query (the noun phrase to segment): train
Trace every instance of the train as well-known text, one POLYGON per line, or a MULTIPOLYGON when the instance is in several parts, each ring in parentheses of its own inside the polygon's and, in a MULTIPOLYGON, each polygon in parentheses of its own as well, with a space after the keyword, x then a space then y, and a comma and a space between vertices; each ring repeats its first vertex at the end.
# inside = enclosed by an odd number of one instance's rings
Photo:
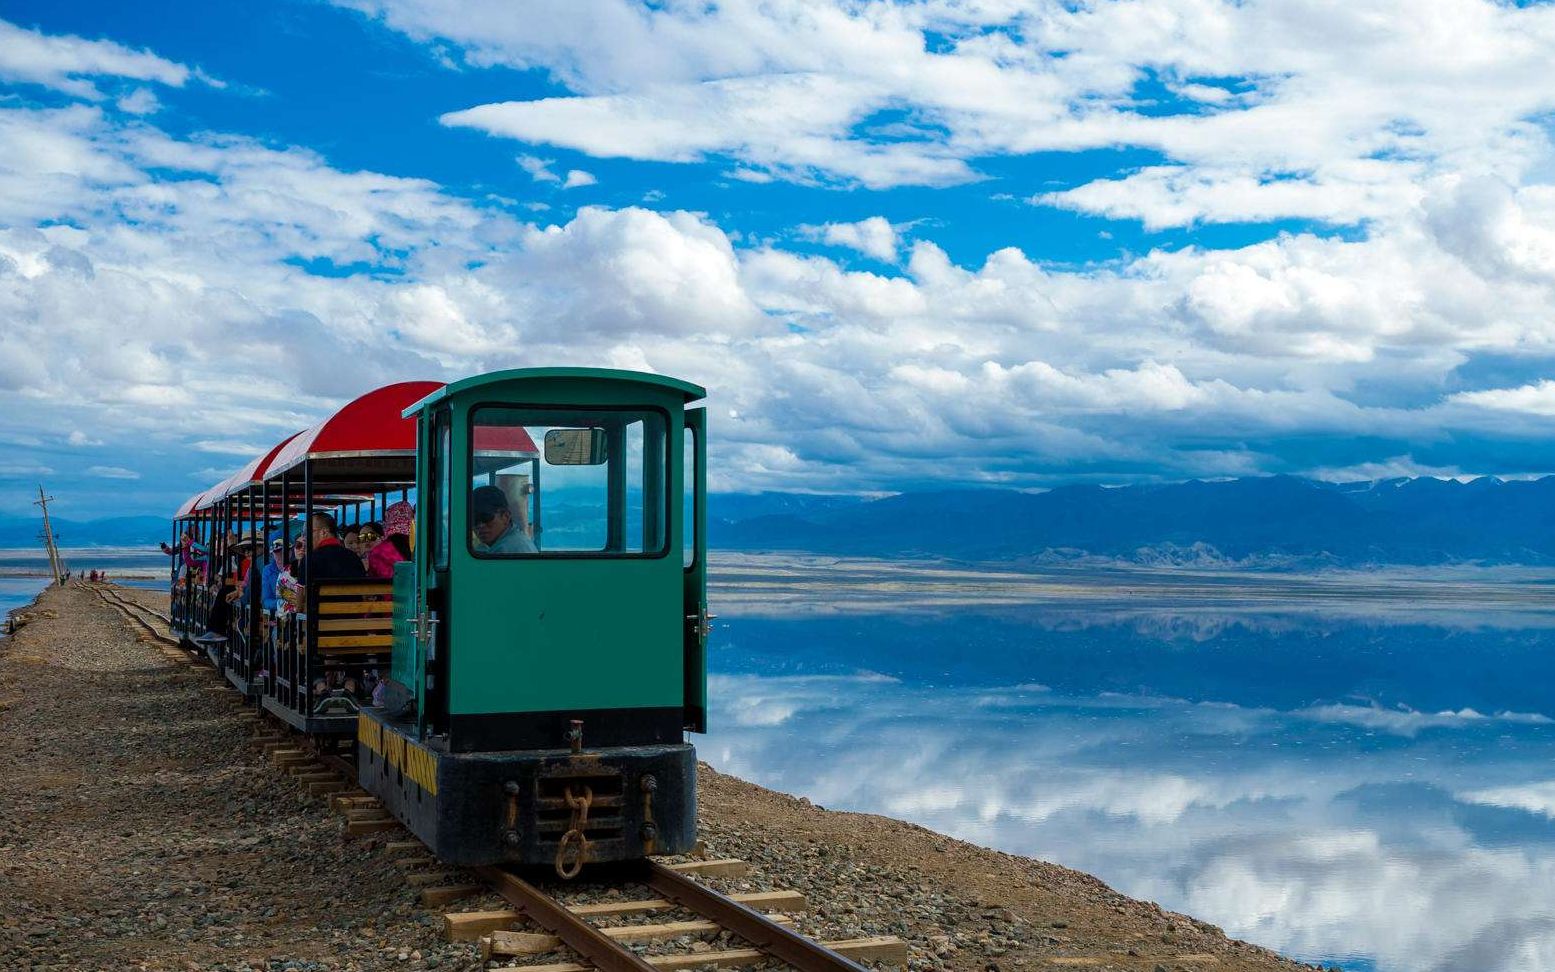
POLYGON ((458 865, 548 865, 567 878, 587 865, 688 852, 695 843, 696 757, 688 735, 707 731, 706 413, 703 387, 656 374, 593 368, 528 368, 478 375, 449 383, 410 380, 377 388, 249 461, 236 474, 185 501, 172 517, 171 618, 185 647, 204 651, 236 690, 326 753, 353 764, 358 782, 441 860, 458 865), (387 519, 400 525, 394 552, 363 577, 332 547, 353 526, 375 535, 387 519), (275 595, 263 584, 263 562, 274 557, 275 595))

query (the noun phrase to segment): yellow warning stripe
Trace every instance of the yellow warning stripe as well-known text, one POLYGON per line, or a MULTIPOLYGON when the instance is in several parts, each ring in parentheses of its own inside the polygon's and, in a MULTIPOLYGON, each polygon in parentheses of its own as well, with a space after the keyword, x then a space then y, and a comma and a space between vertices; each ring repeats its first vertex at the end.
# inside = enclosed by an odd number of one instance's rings
POLYGON ((437 796, 436 760, 428 750, 418 744, 391 730, 386 731, 382 725, 363 714, 359 714, 358 725, 358 740, 369 749, 383 758, 387 766, 398 769, 430 795, 437 796))

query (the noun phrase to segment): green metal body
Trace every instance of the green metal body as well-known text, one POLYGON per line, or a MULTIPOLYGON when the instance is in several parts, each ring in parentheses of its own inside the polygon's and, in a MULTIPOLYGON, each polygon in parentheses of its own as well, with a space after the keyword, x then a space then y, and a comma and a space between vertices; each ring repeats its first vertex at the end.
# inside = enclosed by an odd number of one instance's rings
POLYGON ((679 710, 683 728, 702 731, 705 719, 705 414, 686 405, 704 395, 700 387, 660 376, 599 369, 525 369, 480 376, 451 384, 408 410, 419 421, 417 538, 413 562, 399 565, 394 578, 395 618, 392 673, 417 696, 417 734, 436 736, 465 721, 482 718, 611 710, 679 710), (547 556, 494 559, 472 553, 467 530, 471 484, 476 472, 471 456, 473 411, 494 406, 645 410, 663 415, 666 436, 663 509, 665 542, 663 554, 547 556), (681 501, 689 486, 695 502, 681 501))

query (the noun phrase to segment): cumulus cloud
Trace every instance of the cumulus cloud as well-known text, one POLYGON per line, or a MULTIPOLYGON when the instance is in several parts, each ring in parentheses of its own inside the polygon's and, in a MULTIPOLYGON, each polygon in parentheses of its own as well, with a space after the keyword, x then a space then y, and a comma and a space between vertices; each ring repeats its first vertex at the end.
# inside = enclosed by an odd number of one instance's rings
MULTIPOLYGON (((733 415, 719 426, 719 484, 725 488, 890 488, 910 476, 1032 486, 1084 470, 1109 478, 1244 474, 1288 468, 1248 439, 1329 434, 1417 437, 1445 426, 1484 428, 1487 410, 1462 397, 1415 409, 1355 404, 1345 394, 1375 361, 1429 388, 1476 350, 1527 347, 1550 339, 1549 296, 1517 266, 1459 260, 1424 221, 1400 234, 1353 241, 1290 236, 1234 250, 1157 252, 1104 268, 1051 269, 1010 248, 963 267, 927 239, 913 243, 900 270, 870 273, 767 245, 740 244, 704 214, 590 207, 549 225, 459 200, 428 181, 336 170, 314 154, 214 134, 188 140, 85 108, 0 112, 0 129, 16 134, 17 162, 0 161, 0 209, 14 222, 54 225, 0 232, 0 306, 14 323, 0 339, 0 372, 17 395, 118 403, 114 423, 156 423, 202 448, 244 458, 366 386, 342 385, 337 360, 364 362, 373 378, 451 376, 527 362, 624 362, 705 382, 733 415), (296 260, 394 267, 396 275, 310 275, 296 260), (88 354, 108 332, 117 336, 113 355, 88 354), (220 381, 230 369, 261 376, 251 384, 220 381), (960 460, 925 469, 924 452, 960 460)), ((800 231, 886 256, 901 252, 895 228, 881 217, 800 231)))
POLYGON ((116 105, 121 111, 134 115, 149 115, 159 110, 161 106, 158 97, 148 88, 138 88, 116 100, 116 105))
POLYGON ((1540 416, 1555 416, 1555 380, 1545 379, 1536 383, 1512 388, 1490 389, 1480 391, 1455 393, 1449 400, 1453 403, 1496 411, 1525 413, 1540 416))
MULTIPOLYGON (((80 103, 59 108, 0 108, 0 315, 0 397, 34 415, 47 402, 45 429, 0 429, 63 438, 84 429, 97 441, 147 434, 174 449, 246 458, 370 385, 397 378, 450 377, 525 363, 615 364, 682 375, 713 388, 721 417, 715 445, 719 488, 892 489, 929 480, 1035 486, 1080 476, 1108 480, 1320 471, 1475 473, 1491 459, 1423 458, 1416 445, 1462 429, 1478 442, 1542 442, 1544 382, 1503 389, 1460 379, 1458 370, 1477 356, 1555 354, 1555 294, 1544 237, 1555 204, 1547 190, 1490 177, 1433 176, 1420 182, 1414 207, 1349 238, 1290 233, 1242 247, 1162 249, 1093 266, 1047 265, 1010 246, 955 260, 930 238, 906 242, 886 217, 798 226, 798 235, 868 254, 886 266, 870 271, 739 234, 704 213, 590 206, 550 222, 499 199, 467 200, 426 179, 338 169, 317 153, 216 132, 176 138, 149 121, 80 103), (1342 443, 1378 441, 1369 457, 1342 443)), ((536 154, 517 163, 548 186, 583 185, 587 176, 536 154)), ((664 84, 704 86, 665 67, 664 84)), ((1240 88, 1225 103, 1261 103, 1240 88)), ((828 84, 818 73, 788 83, 828 84)))
POLYGON ((896 261, 900 243, 897 231, 884 217, 874 216, 861 221, 849 223, 829 223, 817 226, 811 225, 800 225, 799 230, 801 236, 831 245, 853 249, 883 262, 892 263, 896 261))

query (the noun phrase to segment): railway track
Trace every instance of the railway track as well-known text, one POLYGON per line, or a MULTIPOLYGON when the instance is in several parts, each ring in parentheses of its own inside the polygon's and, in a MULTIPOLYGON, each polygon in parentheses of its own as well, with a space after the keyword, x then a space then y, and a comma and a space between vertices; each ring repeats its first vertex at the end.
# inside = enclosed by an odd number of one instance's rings
MULTIPOLYGON (((513 906, 513 914, 541 927, 541 932, 494 930, 478 939, 483 959, 545 956, 565 950, 575 953, 576 959, 501 966, 531 972, 663 972, 711 966, 726 968, 777 962, 803 972, 864 972, 857 959, 885 961, 905 967, 906 944, 891 936, 821 943, 798 933, 788 912, 763 913, 772 907, 802 912, 806 905, 802 895, 782 891, 745 895, 745 901, 717 892, 694 878, 699 861, 674 866, 650 859, 621 869, 619 880, 625 885, 641 887, 647 897, 573 905, 506 868, 477 868, 478 876, 513 906), (703 942, 703 949, 648 952, 654 942, 703 942), (650 921, 599 925, 589 919, 619 920, 646 916, 650 921), (726 948, 707 947, 707 939, 731 939, 726 948), (678 914, 678 920, 662 920, 678 914)), ((471 920, 448 915, 444 922, 469 925, 471 920)), ((721 861, 716 865, 743 869, 743 861, 721 861)), ((504 914, 494 920, 512 922, 512 915, 504 914)))
MULTIPOLYGON (((865 972, 864 961, 906 968, 907 944, 892 935, 819 942, 795 930, 796 916, 809 909, 804 895, 784 890, 725 895, 696 879, 743 877, 749 869, 742 860, 695 860, 669 864, 651 859, 610 869, 603 888, 597 881, 551 890, 504 866, 449 870, 430 856, 420 841, 388 841, 385 849, 406 872, 407 883, 419 889, 422 906, 433 909, 490 893, 501 897, 510 907, 498 910, 444 912, 444 933, 450 941, 476 942, 483 962, 504 962, 495 968, 533 972, 676 972, 689 969, 784 965, 801 972, 865 972)), ((326 797, 345 818, 347 835, 362 835, 400 828, 373 797, 356 788, 351 760, 296 738, 263 713, 249 711, 256 732, 252 741, 278 771, 293 778, 313 795, 326 797)), ((108 605, 115 608, 169 656, 196 663, 164 629, 171 619, 102 585, 86 585, 108 605)))
POLYGON ((180 648, 179 640, 168 633, 171 629, 171 619, 166 615, 127 599, 107 585, 86 583, 85 586, 111 607, 115 608, 148 636, 162 646, 180 648))

